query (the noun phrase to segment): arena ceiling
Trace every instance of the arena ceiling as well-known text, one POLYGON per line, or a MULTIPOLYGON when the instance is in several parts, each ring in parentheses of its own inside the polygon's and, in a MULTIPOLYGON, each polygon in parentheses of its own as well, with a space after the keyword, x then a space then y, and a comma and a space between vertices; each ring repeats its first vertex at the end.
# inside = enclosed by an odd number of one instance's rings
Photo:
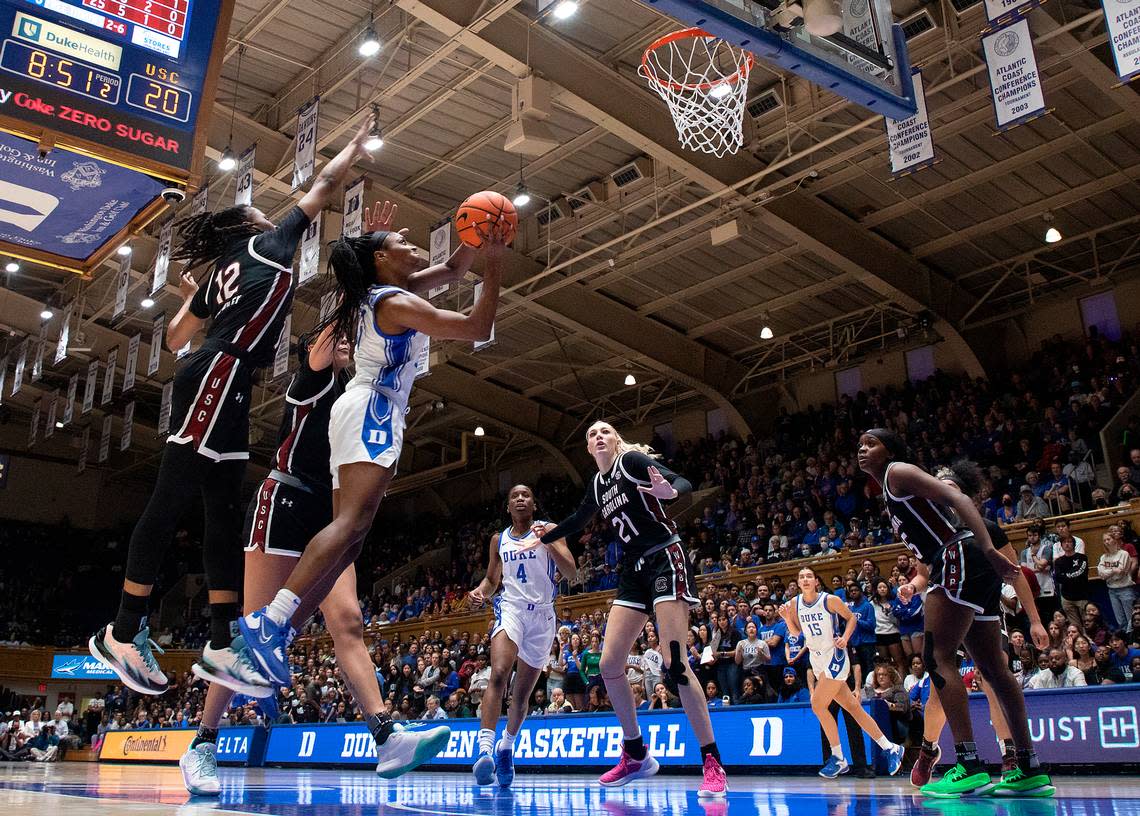
MULTIPOLYGON (((1115 82, 1099 5, 1056 0, 1029 15, 1051 114, 997 136, 978 36, 985 20, 980 2, 894 0, 897 19, 926 14, 934 26, 909 42, 913 62, 923 69, 939 164, 898 180, 890 179, 882 119, 795 77, 759 67, 752 74, 749 99, 770 101, 746 117, 746 149, 720 160, 680 149, 666 108, 635 73, 645 44, 680 25, 633 0, 588 0, 570 20, 538 19, 534 0, 396 0, 392 2, 237 0, 207 155, 257 142, 254 203, 273 217, 288 209, 296 110, 315 95, 322 96, 317 162, 334 156, 372 103, 379 103, 386 145, 359 169, 369 178, 368 200, 391 198, 419 241, 471 191, 490 188, 510 194, 521 177, 537 199, 527 208, 509 267, 493 345, 476 353, 467 343, 436 344, 431 375, 418 384, 410 418, 416 466, 455 460, 460 434, 482 422, 490 433, 480 462, 535 448, 557 456, 598 412, 633 423, 689 403, 723 408, 736 427, 758 420, 772 400, 750 396, 807 368, 844 365, 883 348, 979 332, 1044 300, 1090 292, 1135 272, 1140 258, 1140 94, 1115 82), (553 113, 547 123, 560 145, 537 157, 504 150, 515 83, 531 72, 553 83, 553 113), (371 15, 384 47, 378 56, 363 61, 355 46, 371 15), (738 237, 714 246, 709 230, 734 221, 738 237), (1055 245, 1042 242, 1047 212, 1065 237, 1055 245), (772 326, 774 340, 759 338, 762 323, 772 326)), ((110 327, 113 262, 87 279, 31 264, 2 280, 0 320, 15 340, 39 332, 41 304, 79 302, 81 315, 70 359, 8 403, 25 420, 32 401, 138 331, 147 339, 152 313, 138 308, 156 245, 153 234, 135 240, 130 319, 110 327)), ((159 444, 153 431, 161 386, 173 373, 174 359, 166 352, 157 377, 140 379, 135 449, 110 460, 119 473, 147 473, 159 444)), ((285 383, 266 378, 255 394, 255 451, 269 454, 285 383)), ((312 286, 298 290, 294 335, 315 321, 320 293, 312 286)), ((233 179, 211 178, 211 206, 232 202, 233 179)), ((440 297, 440 303, 469 307, 473 296, 468 283, 440 297)), ((178 305, 177 289, 168 284, 159 303, 171 315, 178 305)), ((59 434, 53 446, 74 445, 74 434, 59 434)))

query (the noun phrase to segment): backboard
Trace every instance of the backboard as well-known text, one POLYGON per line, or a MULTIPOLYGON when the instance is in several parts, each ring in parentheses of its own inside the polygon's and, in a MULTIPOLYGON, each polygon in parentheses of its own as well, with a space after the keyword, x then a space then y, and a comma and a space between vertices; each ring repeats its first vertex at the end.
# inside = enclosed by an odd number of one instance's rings
POLYGON ((842 30, 828 36, 810 35, 803 22, 803 0, 639 0, 645 4, 679 20, 683 25, 696 27, 746 50, 777 68, 791 72, 890 119, 904 119, 915 115, 916 107, 905 38, 900 26, 894 23, 889 0, 839 0, 842 17, 842 30))

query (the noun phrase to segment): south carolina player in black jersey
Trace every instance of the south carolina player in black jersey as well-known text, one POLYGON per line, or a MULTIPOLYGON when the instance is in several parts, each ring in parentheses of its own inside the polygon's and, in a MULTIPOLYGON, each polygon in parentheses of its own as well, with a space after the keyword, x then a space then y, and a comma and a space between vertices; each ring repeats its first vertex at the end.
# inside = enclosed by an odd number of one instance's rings
POLYGON ((366 155, 363 146, 372 123, 369 117, 347 146, 321 170, 309 191, 276 227, 257 209, 246 205, 193 216, 179 223, 179 244, 170 256, 187 264, 179 285, 185 301, 167 328, 167 345, 172 351, 183 347, 210 320, 203 346, 187 358, 173 380, 171 428, 152 495, 131 536, 120 608, 114 621, 89 639, 90 653, 115 671, 124 684, 142 694, 160 695, 169 685, 154 656, 145 622, 149 599, 165 552, 181 516, 200 491, 205 508, 204 562, 211 613, 210 645, 218 649, 230 645, 231 622, 237 617, 241 562, 241 486, 248 454, 249 413, 253 371, 272 362, 277 343, 292 302, 295 282, 291 269, 294 253, 312 219, 339 193, 355 162, 366 155), (206 282, 200 287, 189 271, 200 264, 209 264, 206 282))
POLYGON ((1010 671, 1000 644, 1000 597, 1003 580, 1025 581, 1017 564, 995 548, 979 511, 966 493, 906 462, 906 444, 892 430, 871 429, 860 436, 858 452, 858 467, 881 486, 895 533, 917 556, 928 572, 929 590, 924 603, 925 619, 924 660, 954 737, 957 764, 940 779, 922 786, 922 793, 936 797, 957 797, 988 792, 1005 796, 1051 796, 1053 789, 1032 748, 1020 687, 1010 671), (996 689, 1018 745, 1018 767, 1004 774, 998 785, 993 785, 979 757, 970 718, 966 688, 955 668, 957 647, 964 642, 978 669, 996 689))
POLYGON ((623 545, 618 588, 608 618, 600 671, 625 736, 619 763, 598 780, 605 786, 620 786, 656 773, 659 765, 646 749, 637 720, 636 705, 626 674, 628 653, 652 613, 662 642, 665 682, 678 695, 701 748, 705 774, 698 796, 725 796, 727 785, 703 692, 683 653, 691 606, 699 603, 692 571, 673 522, 666 515, 662 504, 692 490, 690 483, 649 456, 651 448, 626 442, 608 422, 598 421, 586 433, 587 449, 599 468, 577 511, 554 528, 535 529, 545 544, 576 535, 599 513, 623 545))

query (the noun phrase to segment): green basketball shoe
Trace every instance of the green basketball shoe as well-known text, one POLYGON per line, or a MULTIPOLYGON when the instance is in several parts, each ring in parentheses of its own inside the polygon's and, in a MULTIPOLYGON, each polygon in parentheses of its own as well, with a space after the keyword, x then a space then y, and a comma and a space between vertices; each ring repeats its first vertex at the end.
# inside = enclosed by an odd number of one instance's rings
POLYGON ((920 791, 923 795, 941 798, 955 798, 963 796, 978 795, 988 792, 991 788, 992 784, 989 774, 984 770, 970 771, 959 763, 947 772, 939 779, 923 786, 920 791))
POLYGON ((1001 779, 989 792, 991 796, 1012 797, 1048 797, 1054 795, 1056 788, 1052 785, 1049 775, 1039 768, 1026 773, 1019 766, 1003 773, 1001 779))

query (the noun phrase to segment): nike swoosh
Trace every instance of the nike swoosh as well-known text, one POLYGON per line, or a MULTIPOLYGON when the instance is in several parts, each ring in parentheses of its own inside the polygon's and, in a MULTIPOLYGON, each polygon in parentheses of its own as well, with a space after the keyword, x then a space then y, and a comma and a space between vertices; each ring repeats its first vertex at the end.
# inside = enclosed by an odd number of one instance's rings
POLYGON ((266 636, 263 629, 259 629, 258 632, 259 642, 264 645, 270 644, 273 640, 272 635, 266 636))

